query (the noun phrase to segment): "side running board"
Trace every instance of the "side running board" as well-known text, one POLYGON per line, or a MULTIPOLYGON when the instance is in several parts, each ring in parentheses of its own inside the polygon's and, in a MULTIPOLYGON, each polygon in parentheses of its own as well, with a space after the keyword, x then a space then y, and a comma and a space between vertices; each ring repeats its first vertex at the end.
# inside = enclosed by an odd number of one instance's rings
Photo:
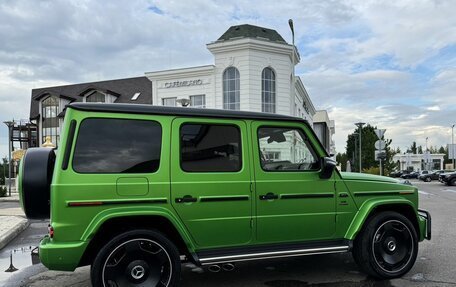
POLYGON ((201 265, 208 265, 232 262, 259 260, 277 258, 292 257, 321 254, 342 253, 350 251, 350 244, 344 244, 344 245, 325 247, 299 248, 294 248, 286 250, 263 252, 245 252, 237 254, 228 255, 210 256, 204 256, 199 255, 199 261, 201 265))

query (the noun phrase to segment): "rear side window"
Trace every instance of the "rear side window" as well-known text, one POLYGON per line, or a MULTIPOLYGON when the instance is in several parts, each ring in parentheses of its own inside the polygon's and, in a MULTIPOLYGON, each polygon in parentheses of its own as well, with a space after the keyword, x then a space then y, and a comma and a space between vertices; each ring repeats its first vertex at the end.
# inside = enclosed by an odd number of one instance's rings
POLYGON ((158 170, 160 162, 160 156, 162 132, 160 124, 154 121, 119 119, 105 119, 98 118, 94 119, 87 119, 82 122, 80 126, 74 153, 73 162, 73 168, 76 172, 83 173, 150 173, 158 170))
POLYGON ((233 172, 238 171, 242 168, 241 157, 241 138, 240 131, 237 126, 227 125, 197 124, 183 124, 180 130, 181 167, 184 171, 193 172, 233 172))

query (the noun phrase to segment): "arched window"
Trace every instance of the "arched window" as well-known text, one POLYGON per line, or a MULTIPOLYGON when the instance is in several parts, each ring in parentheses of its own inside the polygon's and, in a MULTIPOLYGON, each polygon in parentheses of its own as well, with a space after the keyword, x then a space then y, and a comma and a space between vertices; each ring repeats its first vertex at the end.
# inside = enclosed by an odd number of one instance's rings
POLYGON ((229 67, 224 71, 223 76, 223 109, 238 110, 240 109, 240 77, 238 69, 234 67, 229 67))
POLYGON ((276 91, 275 74, 273 70, 271 68, 267 67, 268 68, 263 69, 262 76, 262 112, 273 113, 277 112, 276 111, 276 91))
POLYGON ((42 109, 41 113, 42 119, 42 143, 46 142, 46 137, 50 137, 53 144, 57 146, 59 139, 60 132, 58 115, 59 113, 59 98, 53 96, 49 96, 43 100, 41 105, 42 109))
POLYGON ((86 102, 99 103, 105 103, 106 101, 106 95, 103 93, 99 91, 93 91, 93 92, 89 94, 86 98, 86 102))

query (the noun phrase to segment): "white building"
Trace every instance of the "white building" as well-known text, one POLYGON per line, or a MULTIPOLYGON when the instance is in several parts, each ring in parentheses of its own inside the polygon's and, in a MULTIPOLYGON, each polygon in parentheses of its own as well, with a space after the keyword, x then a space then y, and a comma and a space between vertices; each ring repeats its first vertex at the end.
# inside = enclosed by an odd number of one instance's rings
POLYGON ((421 154, 414 154, 408 153, 410 154, 398 154, 394 155, 393 160, 394 162, 398 163, 399 170, 411 170, 415 171, 430 170, 443 170, 444 168, 443 164, 444 160, 444 154, 427 154, 429 155, 421 154))
MULTIPOLYGON (((131 103, 175 106, 180 105, 201 108, 229 109, 283 114, 304 118, 313 126, 316 110, 300 78, 294 76, 294 68, 300 61, 299 53, 294 46, 287 43, 275 30, 249 25, 231 26, 217 41, 207 44, 207 48, 215 57, 212 65, 148 72, 142 77, 42 88, 32 90, 30 120, 38 126, 38 138, 41 145, 48 136, 54 144, 58 144, 66 104, 74 102, 131 103)), ((332 153, 331 145, 333 144, 331 137, 334 133, 334 124, 326 114, 323 121, 331 131, 320 134, 320 138, 329 152, 332 153)))
POLYGON ((145 74, 152 83, 153 104, 174 106, 189 101, 191 106, 221 109, 228 109, 277 113, 301 117, 313 124, 313 117, 316 111, 302 82, 298 76, 293 79, 293 68, 300 60, 299 53, 274 30, 250 25, 231 26, 217 41, 207 44, 207 47, 214 57, 214 64, 205 66, 150 72, 145 74))
POLYGON ((330 154, 336 154, 335 143, 333 139, 333 135, 335 134, 335 124, 334 120, 330 120, 328 114, 326 110, 317 110, 313 118, 313 127, 316 134, 318 138, 319 138, 323 145, 330 154))

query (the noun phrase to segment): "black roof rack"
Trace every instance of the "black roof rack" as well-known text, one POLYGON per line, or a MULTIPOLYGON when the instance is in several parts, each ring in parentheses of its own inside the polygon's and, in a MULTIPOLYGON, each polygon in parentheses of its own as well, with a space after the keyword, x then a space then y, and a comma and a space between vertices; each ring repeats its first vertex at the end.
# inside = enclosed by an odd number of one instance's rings
POLYGON ((305 119, 289 116, 276 114, 255 112, 239 111, 216 109, 211 109, 179 107, 157 106, 141 104, 125 104, 85 103, 81 103, 72 103, 66 106, 67 108, 71 108, 82 111, 97 112, 124 113, 156 115, 174 115, 178 116, 201 117, 222 118, 245 119, 273 120, 292 121, 299 121, 308 123, 305 119))

